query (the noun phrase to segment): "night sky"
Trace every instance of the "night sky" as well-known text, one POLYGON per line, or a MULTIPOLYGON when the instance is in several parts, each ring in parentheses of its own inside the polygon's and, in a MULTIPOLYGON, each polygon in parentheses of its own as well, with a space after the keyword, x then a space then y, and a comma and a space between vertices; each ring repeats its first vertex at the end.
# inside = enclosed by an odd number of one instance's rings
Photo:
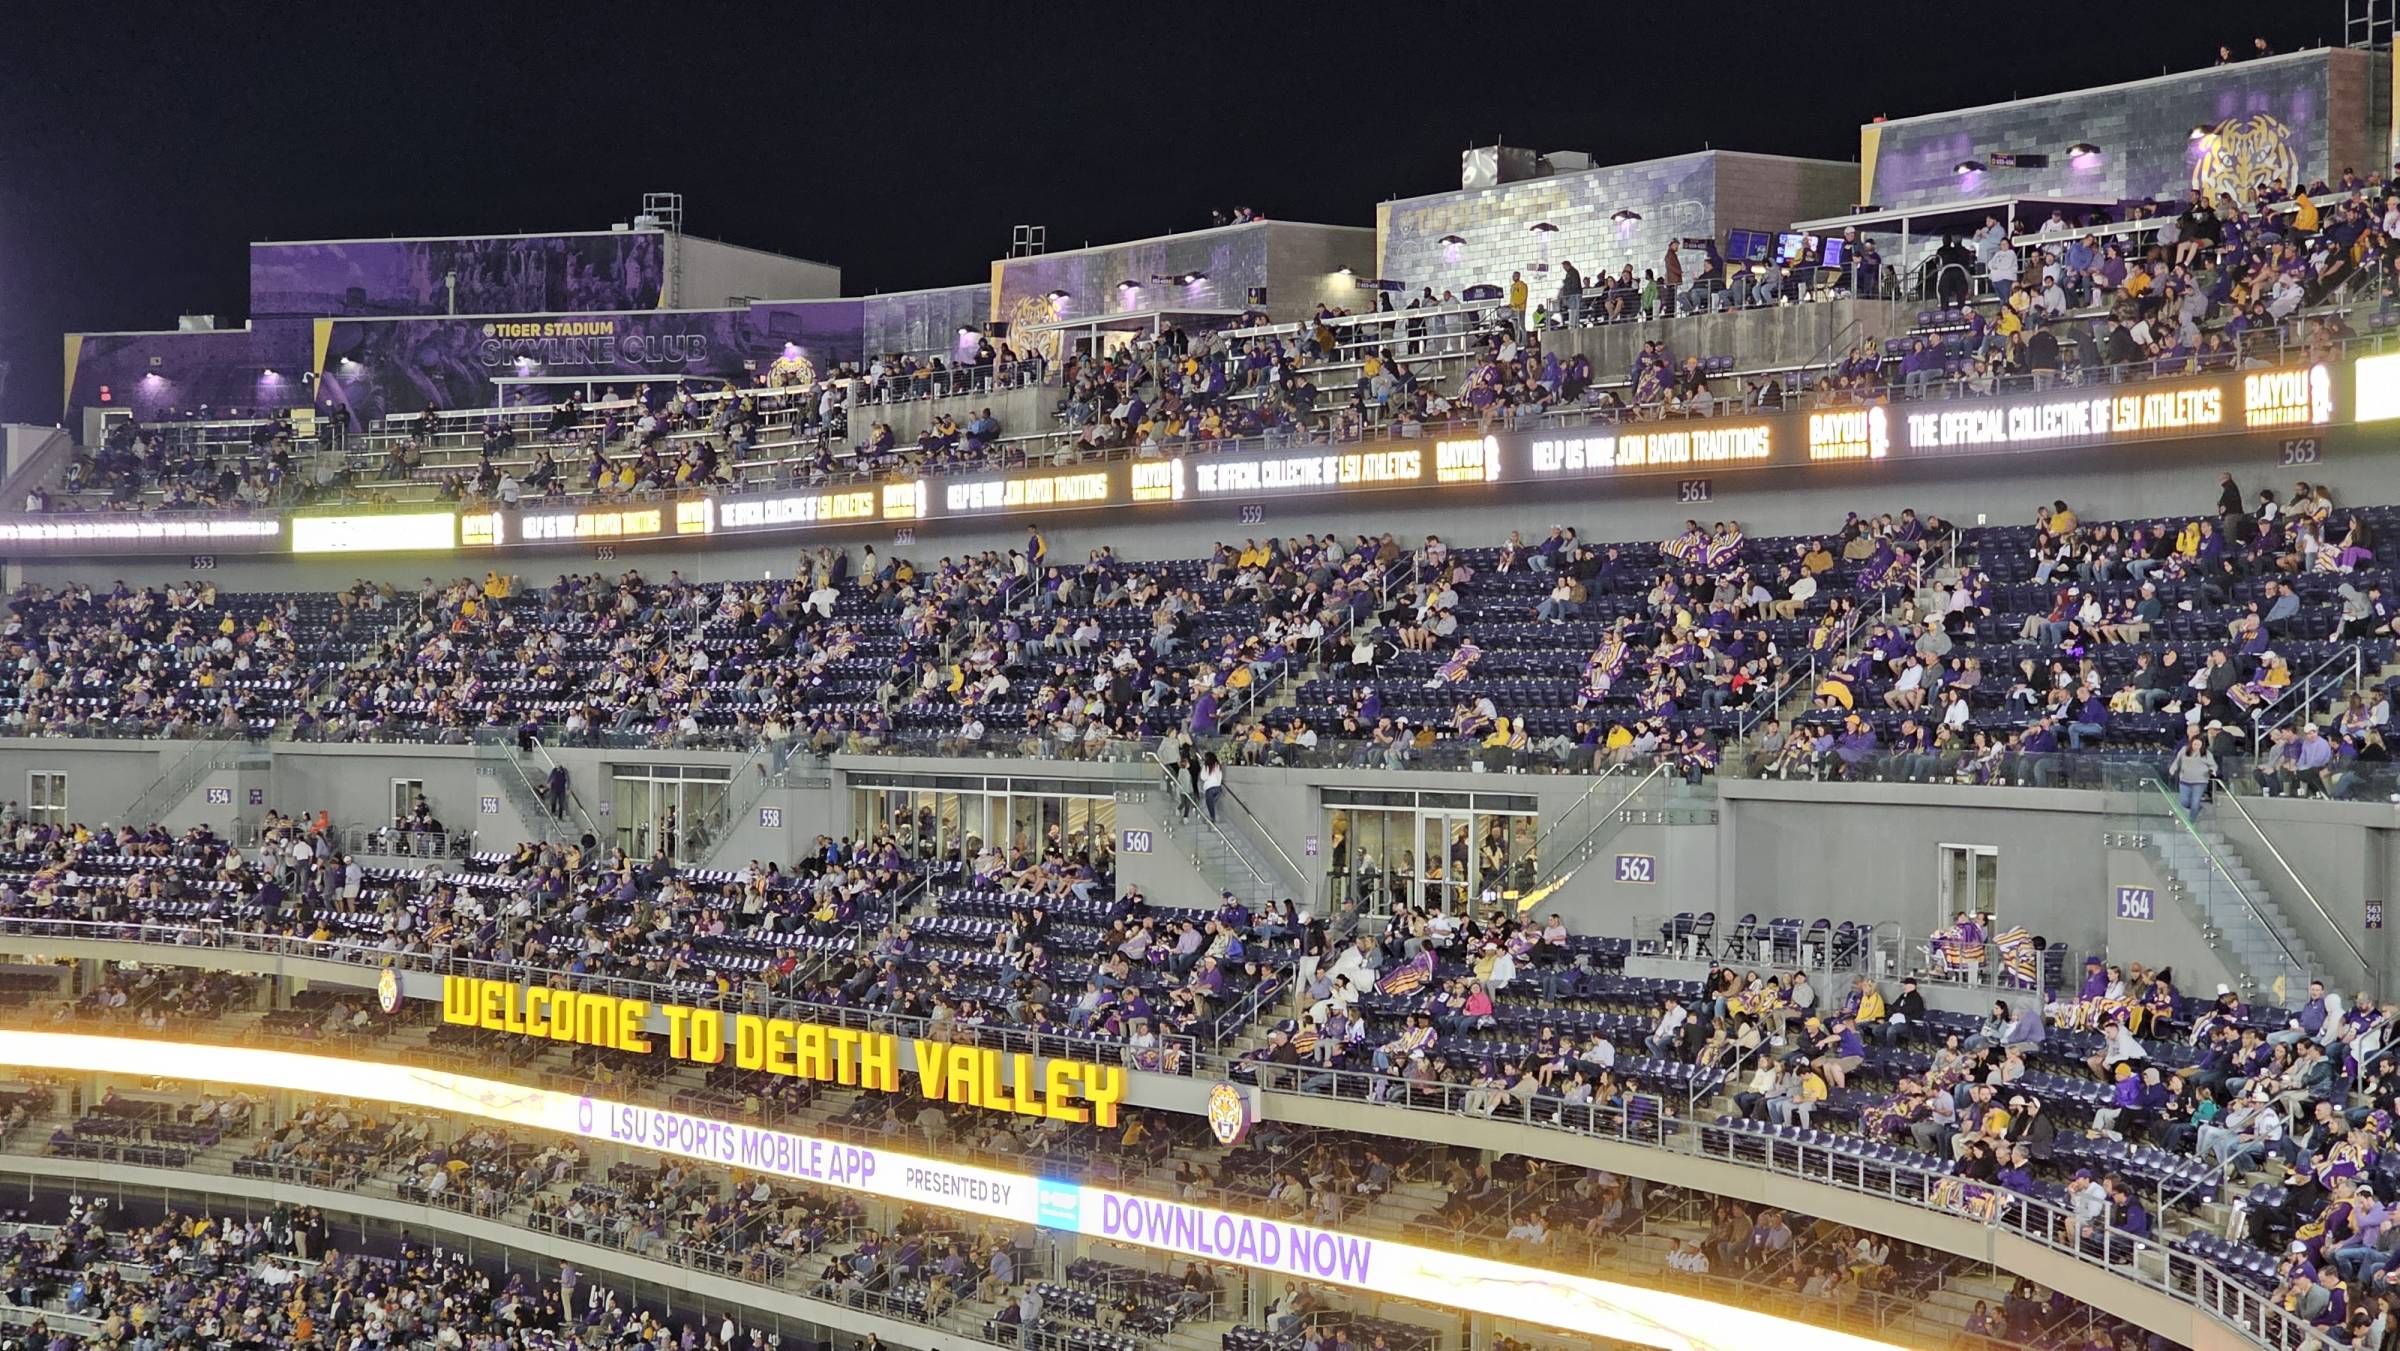
POLYGON ((1692 5, 1201 6, 634 4, 400 5, 108 4, 14 6, 0 32, 0 360, 12 367, 0 410, 8 421, 57 420, 61 332, 171 328, 180 312, 244 318, 250 240, 592 229, 630 218, 645 190, 681 191, 692 233, 840 264, 849 294, 981 281, 1017 222, 1046 223, 1054 249, 1204 226, 1210 207, 1248 204, 1276 217, 1369 226, 1376 200, 1456 188, 1459 150, 1496 141, 1620 162, 1714 147, 1854 160, 1858 123, 2205 66, 2219 44, 2265 34, 2278 50, 2343 40, 2338 0, 2057 3, 1819 6, 1692 5), (1887 14, 1914 38, 1878 30, 1887 14))

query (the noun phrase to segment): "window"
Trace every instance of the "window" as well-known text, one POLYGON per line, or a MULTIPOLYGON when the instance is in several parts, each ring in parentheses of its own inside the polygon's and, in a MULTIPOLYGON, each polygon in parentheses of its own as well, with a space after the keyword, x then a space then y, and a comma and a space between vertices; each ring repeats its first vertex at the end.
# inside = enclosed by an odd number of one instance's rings
POLYGON ((890 834, 905 855, 970 862, 987 842, 1004 851, 1013 844, 1037 859, 1053 844, 1068 853, 1103 859, 1114 846, 1116 823, 1115 787, 1076 780, 998 776, 853 775, 852 832, 870 839, 890 834))
POLYGON ((635 858, 648 858, 659 852, 679 863, 704 858, 722 824, 732 772, 725 766, 615 765, 610 767, 612 795, 611 804, 618 845, 635 858))
POLYGON ((68 774, 64 771, 36 770, 28 772, 27 815, 29 820, 38 825, 63 826, 67 823, 68 803, 68 774))
POLYGON ((1327 789, 1323 794, 1323 858, 1329 903, 1355 898, 1364 912, 1379 913, 1412 904, 1459 913, 1487 890, 1502 895, 1531 888, 1538 873, 1538 799, 1529 795, 1424 791, 1327 789))
POLYGON ((1943 843, 1938 845, 1940 910, 1934 921, 1934 928, 1949 924, 1960 911, 1969 911, 1987 918, 1995 911, 1998 850, 1996 846, 1943 843))
POLYGON ((417 803, 423 798, 424 783, 421 779, 392 778, 390 782, 390 821, 395 828, 404 828, 412 821, 417 803))

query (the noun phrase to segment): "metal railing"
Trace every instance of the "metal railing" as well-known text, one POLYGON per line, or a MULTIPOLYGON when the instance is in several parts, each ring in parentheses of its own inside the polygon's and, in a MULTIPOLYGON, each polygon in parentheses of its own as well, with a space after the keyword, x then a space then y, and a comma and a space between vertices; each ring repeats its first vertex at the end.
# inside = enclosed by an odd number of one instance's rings
MULTIPOLYGON (((1560 850, 1549 846, 1549 840, 1574 818, 1575 811, 1594 799, 1589 790, 1553 828, 1537 838, 1534 848, 1535 859, 1548 861, 1537 872, 1537 878, 1542 884, 1557 881, 1589 859, 1597 848, 1604 843, 1603 831, 1610 837, 1624 824, 1621 815, 1636 797, 1669 772, 1666 764, 1660 763, 1652 766, 1612 801, 1609 806, 1595 815, 1574 842, 1560 850)), ((1597 791, 1606 787, 1613 781, 1605 775, 1591 787, 1597 791)))
POLYGON ((2264 744, 2273 732, 2312 716, 2318 704, 2360 688, 2364 682, 2365 660, 2364 643, 2354 642, 2326 658, 2298 680, 2286 686, 2280 697, 2252 712, 2250 720, 2250 741, 2253 755, 2264 754, 2264 744))
POLYGON ((1251 837, 1275 855, 1288 870, 1281 878, 1260 870, 1261 865, 1273 867, 1262 858, 1254 862, 1251 851, 1209 809, 1202 794, 1195 792, 1177 768, 1165 764, 1154 750, 1143 747, 1140 758, 1170 794, 1177 821, 1161 820, 1173 834, 1179 821, 1192 823, 1194 864, 1202 862, 1202 841, 1205 836, 1215 836, 1228 860, 1256 883, 1262 896, 1298 897, 1303 893, 1306 876, 1264 829, 1250 809, 1227 787, 1220 791, 1219 810, 1229 803, 1241 822, 1249 823, 1245 834, 1263 832, 1251 837))
MULTIPOLYGON (((1554 1093, 1507 1099, 1494 1111, 1476 1089, 1453 1083, 1416 1084, 1367 1071, 1313 1069, 1276 1066, 1259 1081, 1262 1091, 1282 1095, 1343 1097, 1411 1111, 1502 1120, 1586 1137, 1640 1144, 1717 1163, 1801 1179, 1910 1206, 1960 1216, 2085 1262, 2101 1265, 2114 1275, 2199 1309, 2259 1345, 2283 1351, 2326 1344, 2321 1334, 2276 1305, 2271 1292, 2197 1255, 2173 1248, 2156 1238, 2082 1223, 2067 1209, 1990 1185, 1972 1187, 1948 1171, 1890 1158, 1871 1159, 1802 1137, 1795 1130, 1735 1119, 1713 1124, 1600 1110, 1585 1116, 1554 1093)), ((1210 1058, 1208 1073, 1249 1078, 1261 1073, 1257 1062, 1210 1058)))
POLYGON ((2254 927, 2263 932, 2293 970, 2306 974, 2313 964, 2308 957, 2292 950, 2279 926, 2272 922, 2254 896, 2240 883, 2227 861, 2198 831, 2162 779, 2146 777, 2135 810, 2143 821, 2162 818, 2192 843, 2205 863, 2203 886, 2192 886, 2193 900, 2200 905, 2211 926, 2222 932, 2226 923, 2226 913, 2218 898, 2220 890, 2229 893, 2240 914, 2246 915, 2254 927))
POLYGON ((2328 931, 2336 935, 2344 949, 2358 966, 2363 976, 2371 974, 2373 967, 2348 934, 2345 927, 2334 920, 2312 889, 2290 863, 2265 829, 2250 812, 2230 786, 2218 778, 2215 782, 2223 801, 2228 803, 2267 849, 2270 855, 2328 931))

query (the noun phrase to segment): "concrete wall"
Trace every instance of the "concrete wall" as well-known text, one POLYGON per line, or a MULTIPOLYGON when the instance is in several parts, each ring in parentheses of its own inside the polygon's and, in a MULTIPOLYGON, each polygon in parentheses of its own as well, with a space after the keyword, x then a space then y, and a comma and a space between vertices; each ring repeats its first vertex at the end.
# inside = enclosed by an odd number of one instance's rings
POLYGON ((1885 121, 1862 127, 1862 158, 1868 166, 1869 200, 1884 209, 1928 207, 1961 200, 2008 195, 2111 201, 2131 197, 2177 196, 2193 185, 2245 191, 2259 179, 2334 179, 2347 167, 2365 174, 2378 166, 2387 130, 2374 124, 2372 85, 2381 80, 2389 56, 2345 48, 2318 50, 2005 103, 1885 121), (1994 151, 2041 152, 2052 156, 2047 169, 1955 173, 1961 160, 1987 160, 1994 151), (2100 147, 2098 156, 2069 157, 2067 147, 2082 141, 2100 147), (2215 129, 2217 137, 2194 139, 2194 127, 2215 129))
POLYGON ((2110 896, 2100 838, 2102 807, 2097 794, 2049 790, 1909 785, 1836 785, 1729 780, 1721 784, 1720 847, 1724 852, 1719 918, 1747 913, 1894 922, 1908 935, 1928 934, 1949 916, 1939 911, 1939 844, 1998 846, 1997 920, 2003 928, 2020 923, 2050 941, 2088 950, 2101 943, 2110 896))
MULTIPOLYGON (((1687 805, 1704 810, 1624 824, 1543 908, 1560 910, 1579 931, 1641 936, 1674 911, 1714 911, 1727 926, 1744 913, 1892 923, 1913 941, 1942 922, 1940 845, 1981 845, 1998 849, 1996 914, 2078 954, 2099 951, 2177 968, 2188 991, 2229 978, 2139 853, 2108 841, 2127 821, 2124 803, 2092 791, 1883 784, 1817 784, 1724 779, 1687 805), (2151 922, 2116 920, 2114 887, 2152 886, 2158 899, 2151 922), (1615 855, 1648 855, 1654 881, 1618 881, 1615 855)), ((549 831, 525 819, 469 747, 275 745, 270 768, 231 765, 201 780, 165 822, 238 832, 267 810, 328 812, 342 824, 379 824, 388 809, 391 779, 418 779, 445 825, 474 832, 479 847, 499 848, 549 831), (208 804, 207 787, 230 788, 232 802, 208 804)), ((2400 952, 2390 928, 2366 928, 2367 902, 2386 902, 2400 887, 2394 864, 2400 817, 2383 805, 2248 799, 2243 803, 2316 900, 2296 903, 2265 843, 2222 805, 2211 817, 2276 894, 2338 984, 2362 974, 2344 941, 2360 950, 2369 988, 2387 994, 2400 952)), ((1519 795, 1535 799, 1545 832, 1568 820, 1595 783, 1590 777, 1234 767, 1228 781, 1250 815, 1250 833, 1281 848, 1299 876, 1294 898, 1315 911, 1326 909, 1325 857, 1307 853, 1309 837, 1325 842, 1327 788, 1519 795)), ((966 766, 939 758, 840 756, 822 773, 803 767, 777 785, 743 777, 729 790, 736 811, 709 863, 727 868, 770 859, 788 863, 821 835, 853 835, 851 783, 859 774, 957 774, 966 766), (779 811, 778 825, 763 825, 759 807, 779 811)), ((1118 829, 1151 829, 1153 853, 1121 855, 1122 879, 1165 905, 1205 905, 1209 893, 1171 837, 1171 800, 1135 765, 997 759, 972 762, 971 772, 1071 780, 1117 797, 1118 829)), ((70 818, 114 822, 183 751, 157 742, 0 740, 0 802, 24 799, 27 770, 64 768, 70 775, 70 818)), ((587 805, 607 801, 613 764, 711 764, 755 772, 739 753, 714 751, 611 751, 567 748, 554 751, 587 805)), ((1570 829, 1543 843, 1552 855, 1571 846, 1570 829)))
MULTIPOLYGON (((1589 355, 1598 378, 1605 383, 1629 378, 1634 360, 1646 341, 1661 340, 1675 357, 1731 355, 1743 370, 1818 366, 1853 349, 1864 341, 1905 335, 1915 322, 1916 306, 1902 302, 1846 299, 1615 324, 1551 333, 1545 337, 1545 349, 1589 355)), ((1729 382, 1719 384, 1721 394, 1739 393, 1729 382)))
POLYGON ((1372 235, 1366 228, 1268 220, 1123 243, 1067 250, 994 262, 990 318, 1011 324, 1011 341, 1023 350, 1039 324, 1151 309, 1243 309, 1250 287, 1267 287, 1269 313, 1280 321, 1305 316, 1321 301, 1361 308, 1362 294, 1335 272, 1345 266, 1361 276, 1373 272, 1372 235), (1195 273, 1205 275, 1191 284, 1151 280, 1195 273))
MULTIPOLYGON (((1572 261, 1587 279, 1631 265, 1636 276, 1661 267, 1668 242, 1686 237, 1719 239, 1733 228, 1778 229, 1798 219, 1841 213, 1853 202, 1855 165, 1718 150, 1393 201, 1378 207, 1377 275, 1404 282, 1412 295, 1424 286, 1460 290, 1483 283, 1506 287, 1512 271, 1522 271, 1536 301, 1555 297, 1561 263, 1572 261), (1621 208, 1639 213, 1639 220, 1614 218, 1621 208)), ((1697 270, 1697 257, 1685 259, 1687 269, 1697 270)))
POLYGON ((689 235, 670 237, 670 293, 663 308, 697 308, 738 303, 753 299, 819 299, 841 295, 841 270, 836 266, 689 235), (680 262, 680 278, 673 264, 680 262))
POLYGON ((971 360, 976 346, 976 335, 961 336, 960 328, 983 329, 990 319, 991 292, 988 281, 960 286, 869 296, 863 299, 862 350, 868 353, 954 351, 971 360))

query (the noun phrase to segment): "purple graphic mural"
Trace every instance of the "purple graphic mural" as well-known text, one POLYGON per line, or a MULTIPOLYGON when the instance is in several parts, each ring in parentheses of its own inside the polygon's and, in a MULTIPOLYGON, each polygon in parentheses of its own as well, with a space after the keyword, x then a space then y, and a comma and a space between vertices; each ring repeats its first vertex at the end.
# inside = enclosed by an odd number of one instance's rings
POLYGON ((417 412, 429 404, 448 409, 491 407, 508 403, 542 403, 582 389, 582 384, 505 383, 562 377, 591 377, 618 387, 681 380, 749 384, 781 367, 787 376, 805 378, 858 355, 860 302, 853 300, 759 305, 745 310, 331 321, 321 380, 326 398, 362 426, 385 414, 417 412))
POLYGON ((1268 224, 1145 240, 1111 247, 1012 259, 1003 263, 995 317, 1011 324, 1011 341, 1022 351, 1036 341, 1035 326, 1048 321, 1152 309, 1240 309, 1250 288, 1268 285, 1268 224))
POLYGON ((201 416, 233 417, 310 404, 311 326, 306 320, 261 320, 248 329, 210 331, 74 335, 68 342, 68 408, 95 406, 130 408, 138 421, 163 421, 201 416))
POLYGON ((2134 83, 1894 121, 1881 126, 1873 159, 1871 199, 1884 208, 1924 208, 1962 200, 2007 196, 2107 202, 2136 198, 2179 199, 2189 190, 2246 192, 2263 182, 2337 176, 2346 166, 2368 171, 2377 157, 2365 139, 2366 52, 2333 48, 2181 73, 2134 83), (2006 151, 2047 153, 2045 170, 1996 166, 1960 172, 1960 166, 2006 151))
POLYGON ((254 244, 250 248, 251 309, 254 315, 315 316, 489 314, 656 309, 662 301, 667 268, 665 235, 659 230, 558 235, 254 244), (456 273, 455 307, 447 282, 456 273))

